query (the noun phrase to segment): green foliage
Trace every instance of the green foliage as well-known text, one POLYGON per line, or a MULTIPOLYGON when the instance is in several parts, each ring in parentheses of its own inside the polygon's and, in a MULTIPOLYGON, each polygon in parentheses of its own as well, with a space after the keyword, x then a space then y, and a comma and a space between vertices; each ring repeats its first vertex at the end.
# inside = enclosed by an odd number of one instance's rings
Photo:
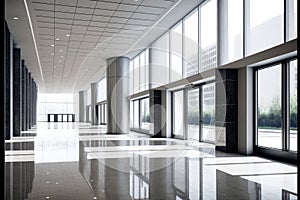
MULTIPOLYGON (((260 127, 279 128, 281 127, 281 122, 282 118, 280 101, 279 98, 277 98, 273 100, 271 105, 268 110, 263 111, 259 110, 258 113, 258 126, 260 127)), ((290 127, 293 128, 297 128, 297 98, 296 96, 292 96, 291 98, 290 105, 290 127)))
MULTIPOLYGON (((189 112, 188 115, 188 124, 193 125, 199 125, 199 113, 197 112, 189 112)), ((214 124, 215 119, 214 118, 211 113, 203 113, 203 124, 205 125, 209 125, 214 124)))
POLYGON ((149 122, 150 124, 151 120, 149 113, 148 115, 143 115, 142 120, 142 122, 149 122))

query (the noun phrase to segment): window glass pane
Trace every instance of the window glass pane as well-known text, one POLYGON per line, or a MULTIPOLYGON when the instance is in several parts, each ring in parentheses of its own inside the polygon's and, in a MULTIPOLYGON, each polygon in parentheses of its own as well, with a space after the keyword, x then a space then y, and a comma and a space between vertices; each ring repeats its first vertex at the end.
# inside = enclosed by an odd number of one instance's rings
POLYGON ((246 13, 250 13, 246 16, 247 23, 246 24, 247 33, 246 31, 247 38, 246 43, 246 54, 249 55, 272 47, 278 45, 283 42, 284 37, 283 22, 284 4, 284 0, 247 0, 246 13))
POLYGON ((183 55, 184 65, 184 77, 188 77, 197 73, 198 73, 198 29, 199 31, 198 24, 198 9, 196 9, 192 14, 185 19, 184 20, 184 51, 183 55))
POLYGON ((243 54, 243 1, 239 0, 223 0, 219 1, 221 9, 222 9, 220 13, 221 17, 220 26, 221 26, 220 35, 221 42, 220 49, 221 56, 220 57, 220 63, 225 64, 236 60, 242 58, 243 54))
POLYGON ((215 0, 211 0, 206 3, 200 6, 200 72, 216 67, 217 61, 216 46, 217 42, 217 1, 215 0))
POLYGON ((203 94, 202 95, 202 119, 203 123, 202 132, 202 140, 205 141, 215 142, 215 83, 211 83, 211 84, 204 85, 202 89, 203 94))
POLYGON ((133 71, 134 73, 133 68, 133 62, 131 59, 130 64, 129 69, 130 67, 129 74, 129 94, 133 94, 134 79, 133 71))
POLYGON ((145 98, 147 99, 142 99, 141 102, 141 118, 142 122, 141 125, 141 129, 149 130, 150 128, 150 119, 149 102, 149 98, 145 98))
POLYGON ((146 63, 146 53, 144 50, 140 55, 140 81, 139 88, 140 86, 140 91, 142 91, 146 90, 146 68, 147 70, 146 63))
POLYGON ((290 141, 290 147, 289 149, 293 151, 297 151, 297 68, 298 70, 297 64, 297 60, 295 60, 290 62, 290 98, 289 102, 290 106, 290 117, 289 115, 290 120, 289 125, 290 123, 290 129, 289 133, 290 141))
POLYGON ((294 39, 297 38, 297 0, 287 0, 288 13, 287 20, 287 27, 288 35, 287 33, 288 40, 294 39))
POLYGON ((181 79, 182 79, 182 22, 181 22, 173 28, 170 32, 170 80, 171 82, 174 81, 181 79))
POLYGON ((134 119, 134 125, 133 123, 134 127, 135 128, 139 128, 139 122, 140 118, 139 113, 139 101, 137 100, 135 101, 134 102, 134 117, 133 115, 134 119))
POLYGON ((140 71, 139 73, 140 67, 140 57, 138 56, 134 58, 133 68, 134 70, 134 86, 133 90, 135 94, 136 93, 140 91, 140 83, 139 85, 140 81, 139 83, 140 79, 140 71))
POLYGON ((199 141, 199 123, 200 117, 199 98, 199 88, 191 90, 188 91, 188 132, 188 139, 193 139, 199 141))
POLYGON ((174 129, 173 133, 174 135, 183 137, 184 135, 183 131, 184 127, 183 122, 184 108, 184 104, 183 91, 177 91, 179 92, 174 92, 173 101, 173 108, 174 110, 173 115, 174 129))
POLYGON ((259 70, 258 73, 257 97, 258 103, 257 112, 258 110, 257 123, 257 145, 259 146, 275 148, 282 149, 282 125, 281 121, 282 117, 281 110, 282 110, 281 101, 281 65, 277 65, 275 66, 259 70))
POLYGON ((151 76, 151 88, 154 88, 168 83, 169 81, 169 34, 167 33, 160 38, 154 43, 153 44, 151 48, 151 61, 152 61, 150 70, 151 76))
POLYGON ((134 123, 133 124, 134 120, 134 110, 133 105, 134 107, 133 101, 130 101, 130 127, 133 127, 134 123))

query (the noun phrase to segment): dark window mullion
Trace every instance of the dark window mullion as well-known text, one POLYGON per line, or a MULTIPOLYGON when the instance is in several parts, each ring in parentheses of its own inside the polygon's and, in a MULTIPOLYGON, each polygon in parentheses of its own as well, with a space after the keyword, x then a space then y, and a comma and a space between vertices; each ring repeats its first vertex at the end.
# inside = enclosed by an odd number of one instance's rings
POLYGON ((289 89, 288 84, 289 79, 288 74, 288 67, 287 63, 282 63, 282 101, 281 99, 282 105, 282 145, 283 151, 287 151, 289 147, 289 141, 288 137, 289 129, 289 92, 288 94, 289 89))

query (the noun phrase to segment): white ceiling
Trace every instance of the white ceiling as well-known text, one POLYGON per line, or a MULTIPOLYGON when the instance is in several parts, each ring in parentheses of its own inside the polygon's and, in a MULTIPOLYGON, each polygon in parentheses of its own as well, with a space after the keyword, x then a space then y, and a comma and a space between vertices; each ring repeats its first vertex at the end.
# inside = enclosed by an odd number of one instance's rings
POLYGON ((188 0, 184 2, 176 0, 64 0, 6 0, 6 20, 14 38, 15 43, 22 49, 22 57, 25 61, 27 66, 38 84, 40 92, 45 92, 68 93, 87 89, 91 83, 99 80, 105 75, 106 67, 106 59, 115 56, 125 56, 132 57, 148 45, 181 17, 197 5, 200 1, 188 0), (27 2, 31 19, 37 50, 36 51, 24 2, 27 2), (18 20, 13 20, 14 15, 18 17, 18 20), (39 56, 40 65, 38 61, 39 56))

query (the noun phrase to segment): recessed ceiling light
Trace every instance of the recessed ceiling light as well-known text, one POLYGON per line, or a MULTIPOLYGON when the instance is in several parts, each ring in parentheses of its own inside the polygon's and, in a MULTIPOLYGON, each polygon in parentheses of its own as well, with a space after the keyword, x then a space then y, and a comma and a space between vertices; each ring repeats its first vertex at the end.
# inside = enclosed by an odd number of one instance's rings
POLYGON ((51 44, 52 47, 54 47, 54 44, 51 44))
POLYGON ((48 197, 47 195, 46 199, 50 199, 49 195, 48 197))
POLYGON ((70 37, 70 35, 68 34, 65 36, 70 37))
POLYGON ((60 56, 63 58, 65 56, 60 56))
POLYGON ((59 52, 62 52, 62 50, 59 50, 59 52))
POLYGON ((55 68, 56 68, 56 66, 52 66, 55 68))
POLYGON ((58 38, 56 38, 56 40, 61 40, 58 38))
POLYGON ((55 53, 51 53, 52 57, 54 54, 55 53))
POLYGON ((62 62, 60 59, 59 62, 62 62))
POLYGON ((15 16, 16 17, 13 17, 14 20, 18 20, 19 18, 15 16))

